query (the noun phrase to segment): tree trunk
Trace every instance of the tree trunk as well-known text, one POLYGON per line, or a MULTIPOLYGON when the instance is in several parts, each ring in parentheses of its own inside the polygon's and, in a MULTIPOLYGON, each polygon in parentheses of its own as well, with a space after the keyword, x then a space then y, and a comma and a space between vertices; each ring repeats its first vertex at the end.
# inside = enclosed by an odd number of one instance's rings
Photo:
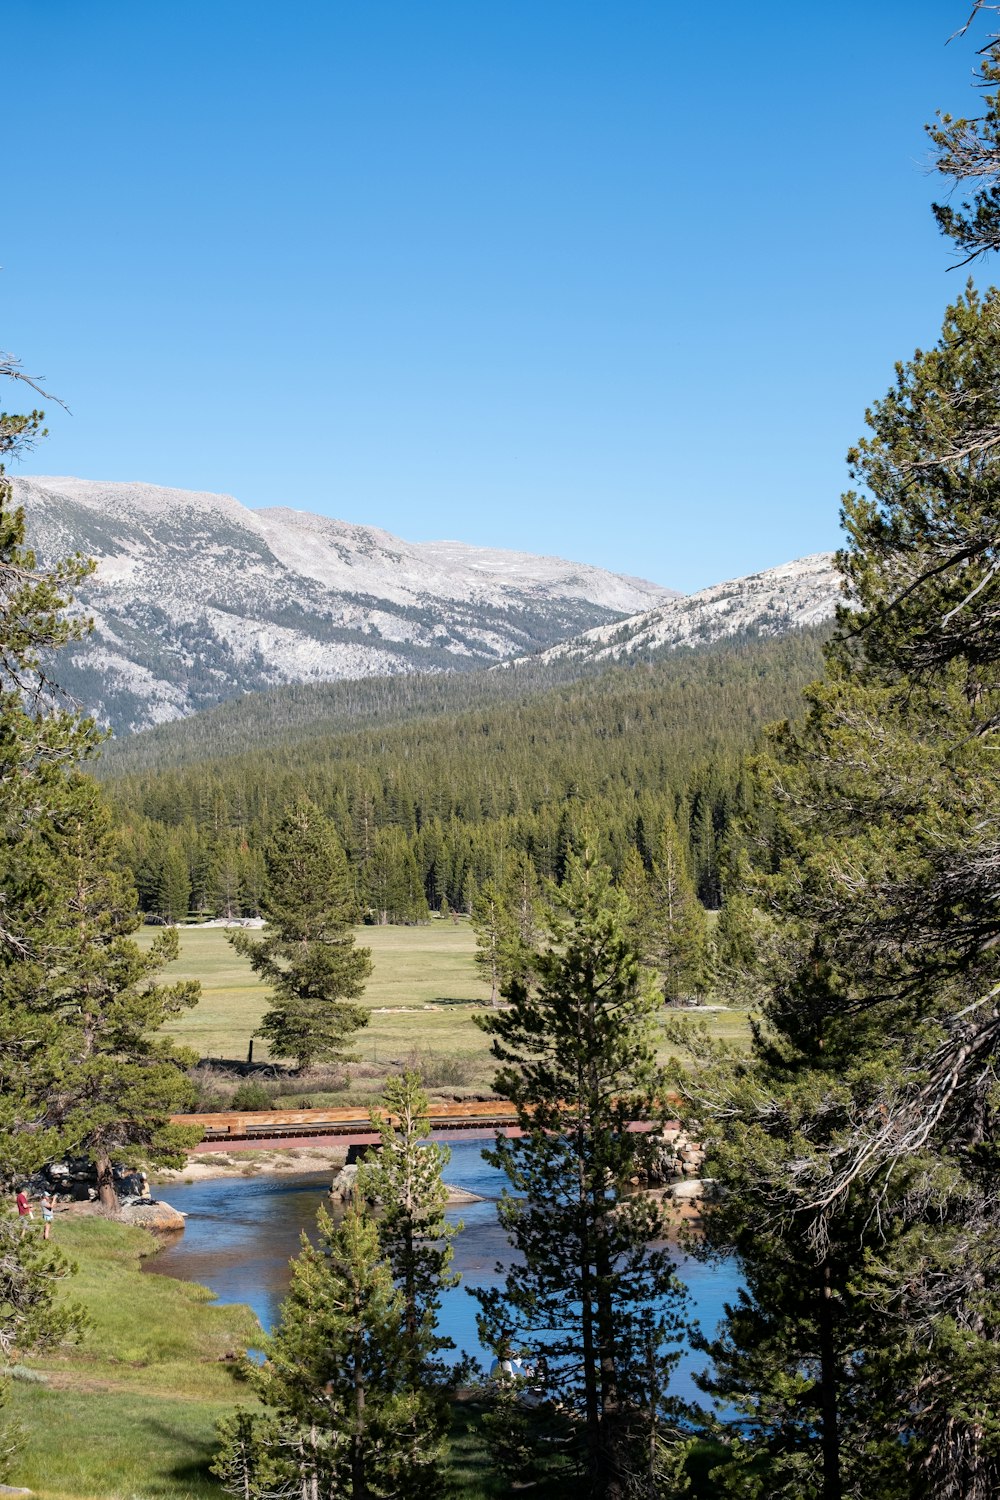
MULTIPOLYGON (((593 1294, 589 1236, 582 1235, 580 1265, 581 1287, 581 1342, 583 1354, 588 1475, 593 1493, 598 1493, 597 1487, 600 1481, 600 1411, 595 1360, 596 1354, 593 1325, 593 1294)), ((580 1202, 586 1204, 587 1192, 585 1172, 584 1143, 578 1138, 577 1150, 580 1202)))
MULTIPOLYGON (((365 1393, 363 1355, 363 1335, 358 1332, 354 1342, 354 1398, 355 1418, 352 1442, 352 1500, 368 1500, 368 1489, 366 1479, 365 1446, 365 1393)), ((359 1321, 363 1315, 361 1308, 356 1306, 356 1316, 359 1321)))
POLYGON ((596 1223, 595 1265, 596 1319, 598 1330, 601 1394, 600 1445, 600 1475, 598 1492, 602 1500, 622 1500, 624 1489, 621 1471, 621 1414, 618 1395, 615 1350, 614 1318, 609 1289, 612 1277, 612 1267, 607 1248, 601 1207, 595 1200, 592 1206, 596 1223))
POLYGON ((842 1500, 842 1487, 840 1466, 836 1355, 833 1320, 833 1294, 829 1262, 825 1261, 822 1266, 818 1321, 820 1362, 823 1475, 822 1500, 842 1500))
POLYGON ((95 1156, 95 1164, 97 1175, 97 1182, 98 1198, 102 1207, 111 1212, 116 1212, 119 1207, 119 1201, 114 1185, 112 1163, 110 1158, 107 1154, 99 1152, 95 1156))
POLYGON ((317 1454, 318 1450, 318 1434, 316 1426, 312 1425, 310 1429, 310 1434, 312 1457, 312 1462, 309 1485, 309 1500, 319 1500, 318 1489, 318 1479, 319 1481, 317 1454))

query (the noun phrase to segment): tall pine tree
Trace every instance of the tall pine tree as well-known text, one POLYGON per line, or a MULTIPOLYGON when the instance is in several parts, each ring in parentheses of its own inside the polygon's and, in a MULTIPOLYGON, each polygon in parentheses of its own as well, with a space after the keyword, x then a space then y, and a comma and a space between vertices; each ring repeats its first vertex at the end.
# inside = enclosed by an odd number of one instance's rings
MULTIPOLYGON (((442 1291, 459 1280, 449 1270, 453 1255, 450 1240, 457 1231, 444 1217, 448 1194, 441 1175, 451 1155, 447 1147, 429 1143, 428 1098, 416 1073, 407 1072, 386 1082, 381 1110, 372 1112, 372 1123, 380 1134, 380 1149, 360 1165, 357 1181, 358 1197, 376 1207, 379 1241, 402 1297, 402 1345, 403 1383, 410 1401, 408 1428, 410 1449, 407 1500, 435 1500, 446 1491, 443 1469, 450 1418, 449 1398, 455 1378, 439 1355, 453 1345, 436 1331, 442 1291)), ((406 1431, 400 1427, 400 1443, 406 1442, 406 1431)))
POLYGON ((857 489, 844 498, 849 544, 840 560, 855 600, 830 653, 829 680, 809 690, 806 722, 778 734, 774 764, 760 767, 777 814, 769 848, 748 883, 765 1002, 752 1063, 723 1063, 704 1081, 677 1079, 694 1092, 712 1143, 711 1170, 727 1191, 706 1219, 710 1244, 738 1249, 747 1271, 749 1299, 733 1310, 718 1348, 718 1392, 760 1417, 731 1455, 724 1492, 749 1495, 763 1464, 774 1494, 800 1494, 805 1473, 823 1497, 920 1494, 982 1500, 1000 1490, 1000 1312, 994 1291, 1000 1271, 1000 1223, 996 1203, 1000 982, 996 888, 1000 819, 994 743, 1000 719, 1000 621, 996 542, 1000 468, 973 436, 1000 422, 999 295, 968 293, 948 311, 940 343, 898 368, 896 385, 870 412, 870 434, 850 456, 857 489))
POLYGON ((682 1292, 667 1253, 649 1245, 662 1228, 659 1210, 650 1200, 630 1193, 637 1155, 628 1122, 655 1114, 662 1089, 653 1027, 660 1000, 642 974, 638 955, 628 936, 629 908, 610 882, 610 872, 587 855, 569 855, 565 881, 548 916, 548 945, 532 954, 530 979, 510 983, 507 1008, 478 1018, 501 1065, 495 1087, 516 1105, 521 1137, 498 1141, 491 1158, 507 1173, 514 1193, 501 1201, 500 1218, 520 1256, 501 1288, 480 1291, 483 1333, 495 1346, 516 1343, 545 1365, 538 1381, 566 1410, 579 1412, 588 1495, 613 1500, 631 1493, 636 1482, 655 1483, 656 1433, 665 1419, 665 1398, 650 1409, 649 1390, 665 1393, 679 1335, 682 1292), (650 1383, 650 1357, 657 1377, 650 1383))
POLYGON ((368 1010, 348 1002, 359 999, 371 970, 370 950, 356 948, 352 926, 358 914, 344 851, 331 823, 310 800, 300 797, 275 827, 265 853, 267 892, 261 904, 266 921, 265 935, 258 939, 241 930, 229 935, 235 949, 249 957, 252 968, 273 987, 272 1001, 259 1028, 275 1055, 294 1057, 301 1070, 316 1062, 343 1058, 348 1037, 368 1023, 368 1010))
POLYGON ((337 1225, 322 1208, 318 1217, 318 1245, 314 1247, 303 1236, 303 1248, 292 1265, 292 1283, 277 1327, 267 1343, 267 1363, 251 1372, 252 1385, 264 1406, 263 1415, 240 1412, 220 1425, 221 1449, 213 1467, 227 1489, 250 1500, 265 1500, 277 1494, 298 1495, 313 1500, 401 1500, 435 1491, 423 1485, 436 1454, 413 1450, 414 1409, 427 1399, 407 1388, 403 1296, 395 1286, 391 1266, 382 1251, 376 1224, 355 1200, 337 1225))

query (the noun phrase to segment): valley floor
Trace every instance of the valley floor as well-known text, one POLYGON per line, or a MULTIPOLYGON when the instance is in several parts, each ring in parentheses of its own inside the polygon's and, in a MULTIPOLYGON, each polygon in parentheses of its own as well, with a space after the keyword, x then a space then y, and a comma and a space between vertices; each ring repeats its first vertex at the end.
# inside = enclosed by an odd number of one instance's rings
MULTIPOLYGON (((286 1068, 269 1085, 276 1108, 370 1103, 381 1091, 386 1075, 405 1065, 419 1070, 432 1097, 459 1098, 491 1093, 495 1065, 489 1053, 489 1038, 476 1026, 474 1017, 489 1006, 489 991, 475 967, 476 936, 467 920, 434 918, 420 926, 358 926, 356 943, 372 950, 373 972, 361 1001, 369 1013, 369 1024, 351 1040, 357 1060, 346 1068, 319 1071, 305 1078, 292 1077, 286 1068)), ((201 1003, 170 1026, 169 1034, 220 1070, 246 1061, 251 1038, 266 1008, 268 990, 226 940, 225 928, 180 927, 180 958, 163 972, 165 980, 197 979, 202 987, 201 1003)), ((687 1024, 705 1024, 712 1035, 739 1045, 749 1038, 746 1010, 704 1006, 685 1011, 664 1011, 664 1015, 687 1024)), ((259 1039, 254 1042, 254 1062, 268 1061, 266 1046, 259 1039)), ((157 928, 146 928, 138 935, 143 945, 151 942, 157 928)), ((677 1048, 664 1045, 663 1057, 677 1048)))

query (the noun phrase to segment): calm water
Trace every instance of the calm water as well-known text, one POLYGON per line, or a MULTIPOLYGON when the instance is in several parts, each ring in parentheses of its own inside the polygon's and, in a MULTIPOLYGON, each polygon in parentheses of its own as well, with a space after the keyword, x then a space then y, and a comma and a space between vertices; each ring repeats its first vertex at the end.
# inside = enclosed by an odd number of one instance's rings
MULTIPOLYGON (((265 1328, 273 1326, 289 1282, 288 1260, 298 1252, 302 1232, 313 1229, 318 1206, 326 1201, 330 1172, 283 1177, 217 1179, 165 1189, 164 1198, 189 1216, 183 1235, 145 1264, 149 1271, 195 1281, 210 1287, 223 1302, 249 1303, 265 1328)), ((512 1252, 496 1220, 496 1202, 507 1180, 483 1160, 479 1142, 452 1145, 452 1159, 445 1176, 450 1183, 481 1195, 483 1202, 448 1210, 448 1218, 465 1226, 454 1240, 454 1269, 462 1275, 461 1285, 443 1294, 440 1328, 457 1346, 488 1364, 490 1356, 479 1343, 474 1319, 478 1305, 465 1288, 497 1284, 496 1263, 509 1261, 512 1252)), ((692 1311, 707 1333, 712 1331, 721 1316, 724 1302, 733 1299, 740 1281, 734 1264, 707 1266, 677 1252, 678 1273, 690 1288, 692 1311)), ((697 1395, 691 1376, 704 1362, 703 1357, 687 1352, 673 1380, 674 1390, 685 1396, 697 1395)))

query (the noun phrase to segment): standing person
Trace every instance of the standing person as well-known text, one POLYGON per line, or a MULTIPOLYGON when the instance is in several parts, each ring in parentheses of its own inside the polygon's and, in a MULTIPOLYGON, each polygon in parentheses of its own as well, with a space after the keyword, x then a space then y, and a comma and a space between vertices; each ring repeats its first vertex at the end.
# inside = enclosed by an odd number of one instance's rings
POLYGON ((43 1225, 43 1240, 49 1240, 53 1218, 55 1199, 51 1190, 47 1189, 41 1199, 41 1209, 43 1225))
POLYGON ((21 1226, 22 1235, 26 1232, 28 1221, 34 1218, 32 1207, 26 1191, 23 1187, 16 1195, 16 1204, 18 1216, 21 1226))

